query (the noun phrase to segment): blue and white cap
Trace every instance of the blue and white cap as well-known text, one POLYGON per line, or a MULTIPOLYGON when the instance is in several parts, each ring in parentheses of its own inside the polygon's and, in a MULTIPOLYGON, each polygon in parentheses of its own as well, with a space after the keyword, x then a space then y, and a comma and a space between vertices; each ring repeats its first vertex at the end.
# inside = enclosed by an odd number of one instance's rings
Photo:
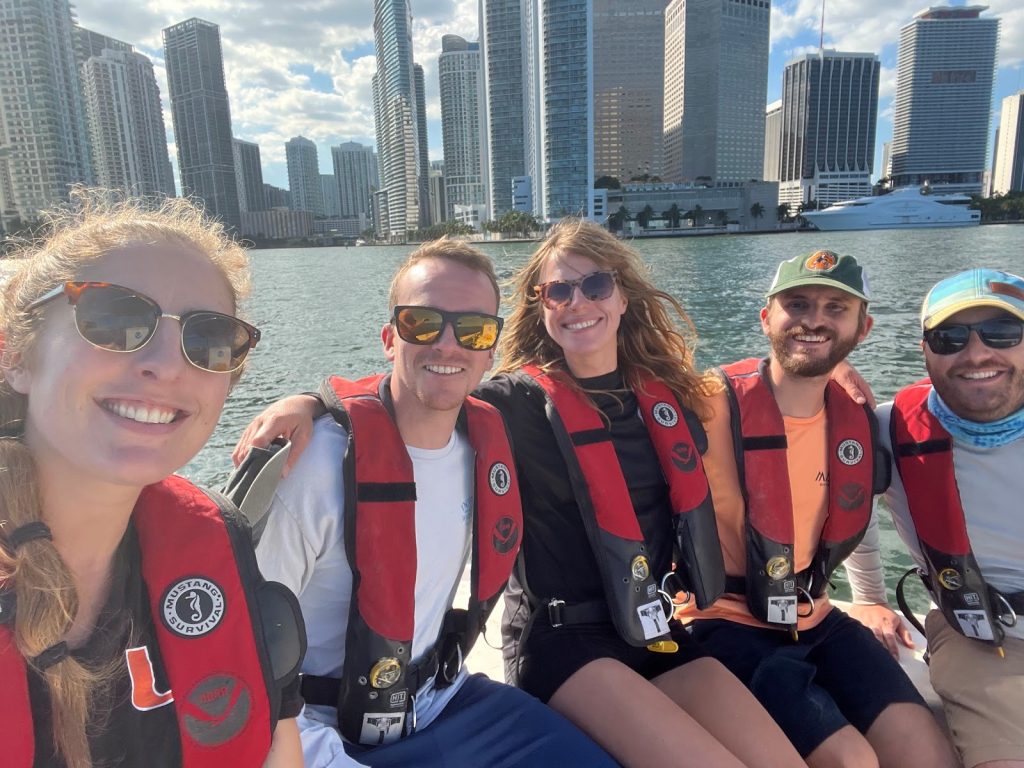
POLYGON ((962 272, 938 282, 927 294, 921 310, 921 325, 923 330, 934 328, 955 314, 969 308, 984 306, 997 307, 1024 321, 1024 278, 994 269, 980 268, 962 272))

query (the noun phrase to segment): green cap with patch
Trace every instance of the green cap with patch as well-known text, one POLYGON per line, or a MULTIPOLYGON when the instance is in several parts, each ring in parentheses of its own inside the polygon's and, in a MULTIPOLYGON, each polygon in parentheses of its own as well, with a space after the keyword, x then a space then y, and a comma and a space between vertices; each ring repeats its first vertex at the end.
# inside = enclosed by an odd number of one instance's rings
POLYGON ((819 250, 810 254, 783 261, 779 266, 767 295, 769 297, 792 288, 811 285, 819 285, 837 288, 865 301, 870 301, 870 294, 866 273, 853 256, 837 254, 828 250, 819 250))

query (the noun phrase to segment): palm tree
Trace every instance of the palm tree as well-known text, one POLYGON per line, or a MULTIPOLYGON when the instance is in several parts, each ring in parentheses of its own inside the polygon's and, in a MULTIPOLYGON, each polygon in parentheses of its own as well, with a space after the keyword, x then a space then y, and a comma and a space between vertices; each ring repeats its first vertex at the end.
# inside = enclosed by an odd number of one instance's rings
POLYGON ((723 210, 719 210, 717 213, 717 218, 719 226, 726 226, 728 222, 728 215, 727 211, 723 210))
POLYGON ((669 222, 671 228, 675 229, 679 227, 680 222, 682 215, 678 205, 674 203, 668 210, 662 212, 662 216, 669 222))
MULTIPOLYGON (((756 220, 762 218, 764 216, 765 210, 764 206, 760 202, 755 202, 750 209, 750 213, 752 217, 756 220)), ((755 229, 756 227, 756 221, 755 222, 755 229)))
POLYGON ((699 204, 694 206, 693 211, 693 219, 696 226, 702 226, 705 220, 705 216, 704 209, 699 204))
POLYGON ((608 217, 608 223, 610 231, 619 231, 623 229, 625 222, 630 219, 630 214, 628 210, 625 206, 620 206, 619 209, 608 217))
POLYGON ((777 218, 780 224, 786 222, 790 217, 790 203, 782 203, 777 206, 777 218))
POLYGON ((641 228, 646 230, 650 221, 654 214, 653 208, 648 203, 644 208, 637 216, 637 220, 641 227, 641 228))

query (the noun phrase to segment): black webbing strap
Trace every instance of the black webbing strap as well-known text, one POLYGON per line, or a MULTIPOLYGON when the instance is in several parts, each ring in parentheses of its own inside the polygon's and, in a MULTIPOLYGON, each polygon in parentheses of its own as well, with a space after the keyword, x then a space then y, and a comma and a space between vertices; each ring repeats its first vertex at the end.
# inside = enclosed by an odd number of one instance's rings
POLYGON ((904 592, 904 587, 906 579, 912 574, 920 575, 923 581, 923 576, 918 568, 914 567, 906 571, 899 580, 896 587, 896 597, 898 606, 906 619, 924 636, 926 631, 923 626, 910 608, 906 600, 904 592))

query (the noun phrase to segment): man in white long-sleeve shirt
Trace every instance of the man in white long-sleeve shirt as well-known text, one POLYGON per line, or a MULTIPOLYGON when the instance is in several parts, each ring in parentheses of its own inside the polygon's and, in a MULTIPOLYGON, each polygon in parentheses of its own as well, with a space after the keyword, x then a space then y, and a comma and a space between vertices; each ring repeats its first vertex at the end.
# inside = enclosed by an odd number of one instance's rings
MULTIPOLYGON (((893 454, 896 471, 886 497, 898 531, 920 570, 938 608, 927 615, 926 625, 932 685, 943 700, 952 735, 966 767, 1005 768, 1024 766, 1024 624, 1013 624, 1017 614, 1024 615, 1024 346, 1024 278, 990 269, 974 269, 940 281, 926 297, 922 311, 923 349, 930 379, 907 388, 878 409, 880 433, 893 454)), ((885 605, 876 534, 868 536, 847 568, 861 620, 873 624, 870 603, 885 605)), ((873 630, 894 647, 893 632, 901 632, 889 621, 876 621, 873 630)))

